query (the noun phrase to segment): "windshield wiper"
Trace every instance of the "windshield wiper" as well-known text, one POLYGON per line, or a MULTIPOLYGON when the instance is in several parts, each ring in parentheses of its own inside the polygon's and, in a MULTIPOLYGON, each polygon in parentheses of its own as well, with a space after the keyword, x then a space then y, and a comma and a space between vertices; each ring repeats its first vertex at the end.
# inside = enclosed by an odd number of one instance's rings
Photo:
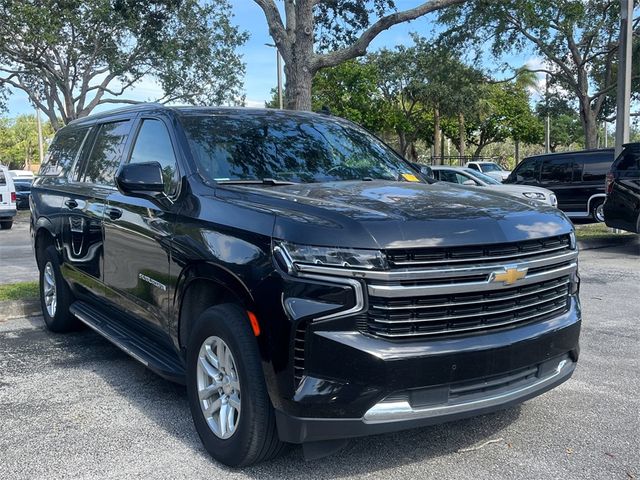
POLYGON ((216 183, 226 185, 265 185, 272 186, 289 185, 293 185, 297 183, 295 182, 278 180, 271 178, 265 178, 261 179, 247 179, 225 180, 218 180, 216 183))

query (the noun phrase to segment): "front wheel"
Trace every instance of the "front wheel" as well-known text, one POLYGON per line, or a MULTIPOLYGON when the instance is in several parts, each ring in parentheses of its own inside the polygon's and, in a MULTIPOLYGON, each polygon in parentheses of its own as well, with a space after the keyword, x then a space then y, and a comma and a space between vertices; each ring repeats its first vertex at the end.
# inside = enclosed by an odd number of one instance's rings
POLYGON ((78 320, 69 312, 69 307, 73 301, 73 296, 68 286, 61 273, 58 254, 54 246, 48 246, 44 253, 44 257, 40 266, 40 295, 42 312, 46 327, 51 331, 59 333, 68 332, 79 328, 80 324, 78 320))
POLYGON ((283 451, 285 444, 279 440, 275 422, 275 415, 266 389, 256 340, 252 333, 246 313, 236 305, 226 304, 207 309, 200 316, 190 336, 187 351, 187 389, 190 407, 196 429, 206 449, 216 460, 233 467, 247 466, 275 457, 283 451))
POLYGON ((592 215, 593 219, 600 223, 604 222, 605 221, 604 212, 603 208, 604 202, 600 201, 595 204, 592 208, 592 215))

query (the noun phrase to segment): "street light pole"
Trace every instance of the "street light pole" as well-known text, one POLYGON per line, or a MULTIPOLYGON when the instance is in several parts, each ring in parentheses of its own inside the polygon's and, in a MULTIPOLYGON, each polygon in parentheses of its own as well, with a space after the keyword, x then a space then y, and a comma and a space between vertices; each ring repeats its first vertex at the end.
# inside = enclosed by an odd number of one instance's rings
POLYGON ((545 100, 546 106, 545 129, 545 153, 550 153, 550 126, 549 103, 549 76, 547 72, 545 79, 545 100))
POLYGON ((616 157, 621 153, 623 145, 629 142, 630 114, 631 80, 632 52, 632 36, 633 0, 620 0, 621 8, 621 15, 619 41, 617 90, 616 133, 615 153, 616 157))
POLYGON ((283 109, 283 98, 282 75, 282 58, 277 47, 277 45, 269 43, 265 43, 265 45, 270 47, 275 48, 276 52, 277 78, 277 85, 278 101, 279 109, 283 109))

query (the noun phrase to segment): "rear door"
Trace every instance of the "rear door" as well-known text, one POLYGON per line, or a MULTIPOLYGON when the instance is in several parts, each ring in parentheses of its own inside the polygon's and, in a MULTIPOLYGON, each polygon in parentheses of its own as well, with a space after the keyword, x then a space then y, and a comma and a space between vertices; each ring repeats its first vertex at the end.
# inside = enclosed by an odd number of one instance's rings
POLYGON ((61 209, 64 216, 62 239, 65 256, 64 268, 69 270, 65 275, 76 291, 77 295, 91 297, 104 295, 103 276, 103 217, 107 196, 115 190, 115 172, 119 166, 123 151, 131 128, 132 120, 127 117, 94 125, 85 139, 79 160, 75 165, 68 182, 63 189, 64 196, 61 209))
POLYGON ((122 308, 134 314, 135 318, 144 320, 147 326, 157 331, 166 325, 169 306, 170 277, 169 272, 171 237, 178 207, 174 201, 179 194, 180 178, 177 158, 176 141, 163 117, 144 116, 138 121, 125 163, 159 162, 163 169, 166 199, 156 201, 128 196, 116 191, 109 192, 104 223, 105 233, 105 281, 108 297, 122 308))
POLYGON ((611 192, 607 198, 607 202, 605 205, 605 217, 608 223, 632 231, 637 227, 638 217, 640 213, 640 145, 631 145, 626 147, 622 154, 613 166, 615 180, 611 192))

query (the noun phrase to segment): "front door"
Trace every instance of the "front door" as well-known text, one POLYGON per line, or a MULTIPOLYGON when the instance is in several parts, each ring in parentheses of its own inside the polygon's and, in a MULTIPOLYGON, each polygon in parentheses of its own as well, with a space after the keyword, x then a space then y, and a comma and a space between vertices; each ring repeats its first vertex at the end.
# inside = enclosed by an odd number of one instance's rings
POLYGON ((108 297, 123 310, 132 315, 133 319, 142 319, 144 327, 165 327, 169 308, 169 293, 171 289, 169 273, 171 237, 178 207, 173 201, 179 193, 179 178, 175 150, 167 127, 163 120, 156 118, 142 118, 139 122, 130 155, 125 161, 130 163, 159 162, 163 168, 166 198, 156 201, 128 196, 116 191, 108 196, 104 219, 104 243, 105 255, 104 278, 108 297))

